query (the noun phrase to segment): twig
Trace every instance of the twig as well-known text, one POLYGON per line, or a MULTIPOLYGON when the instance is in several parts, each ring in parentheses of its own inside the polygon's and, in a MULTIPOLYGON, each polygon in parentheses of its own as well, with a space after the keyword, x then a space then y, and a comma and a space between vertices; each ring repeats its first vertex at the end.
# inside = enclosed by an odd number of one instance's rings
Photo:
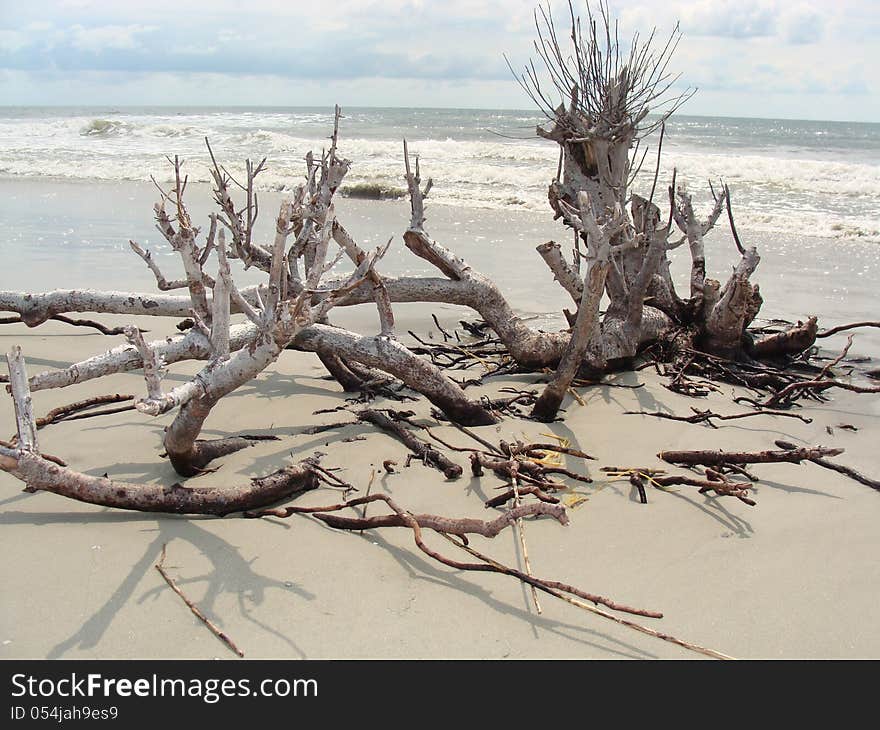
MULTIPOLYGON (((448 535, 440 534, 458 547, 466 551, 501 573, 511 574, 543 591, 568 603, 638 631, 702 654, 720 659, 733 659, 730 656, 677 638, 642 625, 613 615, 595 606, 590 605, 562 592, 571 593, 597 604, 601 604, 617 610, 640 615, 651 616, 649 612, 623 606, 600 596, 592 596, 567 585, 553 581, 543 581, 536 579, 502 565, 475 550, 468 545, 458 541, 448 535)), ((480 565, 471 569, 486 569, 480 565)), ((661 617, 654 613, 654 617, 661 617)))
MULTIPOLYGON (((135 396, 126 394, 112 394, 110 395, 96 396, 91 398, 55 408, 51 410, 45 415, 36 419, 36 426, 38 430, 48 425, 64 420, 74 420, 78 418, 85 418, 119 411, 123 409, 113 409, 75 415, 78 411, 85 410, 102 404, 123 402, 134 399, 135 396)), ((134 405, 128 405, 124 410, 134 409, 134 405)))
POLYGON ((625 411, 623 415, 643 415, 690 423, 700 423, 705 422, 714 427, 710 419, 725 420, 732 420, 762 415, 769 415, 794 418, 798 419, 808 424, 812 423, 812 419, 799 414, 770 410, 762 410, 738 414, 724 415, 717 414, 709 410, 703 411, 692 407, 695 415, 689 416, 678 416, 673 414, 662 412, 632 411, 625 411))
MULTIPOLYGON (((813 463, 846 475, 855 480, 876 490, 880 490, 880 481, 875 480, 865 476, 851 468, 843 465, 837 464, 821 457, 808 459, 813 463)), ((784 441, 778 440, 774 443, 781 448, 786 449, 793 449, 797 448, 795 445, 784 441)))
POLYGON ((194 615, 208 627, 214 635, 227 645, 230 649, 240 657, 244 657, 244 652, 234 643, 230 637, 206 617, 198 608, 182 591, 164 569, 164 563, 166 555, 167 542, 163 546, 160 561, 154 566, 169 586, 184 602, 194 615))
POLYGON ((417 438, 412 432, 383 413, 373 409, 365 409, 356 414, 359 420, 366 421, 395 436, 401 441, 419 458, 423 460, 425 464, 439 469, 449 479, 459 478, 463 472, 461 466, 451 461, 444 455, 425 442, 417 438))
POLYGON ((816 334, 815 338, 823 338, 831 336, 839 332, 854 328, 869 327, 880 328, 880 321, 863 321, 837 326, 816 334))
MULTIPOLYGON (((516 520, 516 525, 525 566, 527 575, 532 576, 531 566, 527 548, 524 524, 521 517, 516 520)), ((514 508, 519 507, 521 504, 518 482, 516 471, 514 471, 511 479, 514 495, 514 508)), ((534 585, 531 585, 531 591, 533 600, 537 613, 542 615, 542 609, 537 595, 537 591, 534 585)))
MULTIPOLYGON (((124 327, 108 327, 94 320, 82 319, 75 319, 59 314, 48 316, 48 319, 59 321, 73 326, 94 328, 105 335, 118 335, 124 333, 124 327)), ((0 318, 0 324, 15 324, 25 321, 20 317, 8 317, 0 318)), ((149 330, 141 330, 141 332, 146 332, 149 330)))

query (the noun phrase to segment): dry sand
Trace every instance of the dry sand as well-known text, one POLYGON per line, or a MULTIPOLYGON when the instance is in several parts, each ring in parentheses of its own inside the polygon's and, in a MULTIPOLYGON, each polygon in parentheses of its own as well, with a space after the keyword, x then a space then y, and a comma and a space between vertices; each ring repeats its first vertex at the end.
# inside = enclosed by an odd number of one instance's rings
MULTIPOLYGON (((685 650, 615 625, 546 596, 539 616, 515 579, 458 572, 432 562, 415 549, 409 531, 394 528, 362 535, 336 532, 305 517, 277 520, 205 519, 128 513, 81 504, 50 494, 23 494, 14 478, 0 474, 4 598, 0 620, 0 657, 232 657, 193 617, 152 567, 167 542, 169 567, 189 596, 243 648, 249 657, 526 657, 607 658, 690 657, 685 650)), ((836 393, 833 402, 802 411, 816 420, 811 424, 769 416, 728 423, 718 429, 622 414, 624 410, 661 409, 684 414, 694 402, 660 387, 656 376, 644 371, 610 378, 612 382, 645 385, 638 390, 600 386, 581 390, 586 406, 567 401, 566 422, 549 426, 510 420, 477 430, 487 439, 560 435, 597 458, 588 465, 595 484, 575 486, 588 500, 572 510, 568 528, 547 520, 528 522, 527 535, 534 574, 564 581, 627 603, 665 612, 663 620, 643 620, 655 628, 739 657, 880 657, 876 602, 880 573, 876 553, 880 499, 875 491, 814 465, 759 465, 755 508, 730 498, 706 497, 687 487, 649 491, 649 504, 641 505, 627 482, 606 482, 597 468, 604 465, 662 466, 654 454, 664 448, 762 449, 776 438, 846 447, 842 462, 877 476, 877 398, 836 393), (825 425, 855 424, 855 433, 825 425)), ((222 460, 221 470, 198 481, 224 484, 267 472, 290 459, 323 451, 325 465, 344 467, 340 475, 363 491, 383 460, 406 461, 401 444, 363 424, 319 435, 299 434, 302 425, 343 420, 345 414, 312 415, 312 411, 342 404, 344 396, 312 355, 286 352, 277 365, 221 403, 208 421, 208 436, 240 431, 276 433, 282 440, 261 444, 222 460), (340 439, 357 435, 367 439, 343 444, 340 439)), ((130 413, 50 426, 40 432, 42 449, 66 458, 74 468, 121 479, 171 484, 177 479, 169 464, 158 457, 161 429, 169 417, 154 420, 130 413)), ((416 463, 398 474, 377 476, 374 485, 413 511, 488 518, 482 503, 500 482, 492 476, 445 481, 440 473, 416 463)), ((1 344, 22 343, 33 369, 56 366, 106 346, 106 338, 52 324, 30 331, 19 325, 4 327, 1 344)), ((142 379, 130 373, 77 387, 76 397, 113 392, 141 393, 142 379)), ((473 538, 475 547, 513 565, 519 560, 515 535, 509 530, 493 540, 473 538)), ((47 391, 35 394, 38 413, 71 400, 72 392, 47 391)), ((322 489, 299 498, 302 505, 337 502, 339 493, 322 489)), ((739 412, 726 391, 704 403, 721 413, 739 412)), ((436 431, 454 444, 472 446, 457 430, 443 426, 436 431)), ((532 380, 504 378, 492 381, 486 392, 532 380)), ((12 425, 10 401, 3 399, 0 422, 12 425)), ((433 546, 454 554, 451 544, 434 538, 433 546)), ((193 371, 193 365, 173 368, 176 377, 193 371)))
MULTIPOLYGON (((0 657, 233 658, 190 613, 153 567, 167 543, 167 567, 188 595, 252 657, 327 658, 396 657, 690 658, 696 655, 542 595, 543 615, 536 614, 529 594, 517 581, 503 576, 459 572, 437 564, 418 551, 408 530, 392 529, 362 534, 336 532, 306 517, 261 521, 148 515, 99 508, 48 494, 24 494, 18 481, 0 472, 0 506, 3 594, 0 610, 0 657)), ((568 528, 546 519, 526 523, 533 572, 666 615, 662 620, 638 619, 657 629, 738 657, 879 657, 880 635, 876 629, 880 562, 876 561, 880 495, 866 486, 812 464, 758 465, 757 506, 699 494, 690 487, 648 491, 648 505, 641 505, 628 482, 607 482, 598 468, 605 465, 662 466, 655 453, 676 448, 764 449, 777 439, 847 448, 838 460, 878 479, 880 467, 877 451, 880 404, 876 396, 833 392, 833 401, 802 410, 814 423, 764 416, 709 427, 623 414, 626 410, 667 410, 681 415, 694 405, 733 414, 732 387, 699 402, 667 391, 650 371, 612 376, 609 382, 644 387, 633 389, 602 386, 579 389, 586 406, 567 399, 565 422, 549 425, 510 420, 476 430, 490 440, 560 435, 597 458, 587 464, 568 458, 568 467, 591 474, 595 483, 575 487, 587 500, 571 511, 568 528), (841 422, 855 425, 857 433, 836 428, 841 422)), ((314 410, 342 405, 345 397, 311 354, 286 352, 272 368, 219 404, 207 423, 206 435, 271 432, 281 437, 220 460, 221 470, 197 482, 233 484, 321 450, 326 464, 363 491, 376 470, 373 491, 383 490, 411 511, 490 518, 482 503, 501 482, 492 476, 445 481, 440 473, 416 463, 398 474, 380 475, 382 460, 406 461, 402 445, 365 424, 314 436, 300 433, 305 425, 342 420, 344 412, 313 416, 314 410)), ((39 433, 42 450, 64 457, 75 469, 125 480, 171 484, 178 478, 159 455, 162 428, 172 416, 155 419, 131 412, 50 426, 39 433)), ((105 349, 120 340, 50 322, 35 330, 11 324, 0 329, 1 349, 22 344, 31 372, 62 366, 105 349)), ((34 396, 37 414, 92 394, 143 392, 143 380, 134 372, 34 396)), ((518 542, 510 529, 493 540, 473 537, 474 547, 510 564, 518 565, 518 542)), ((401 329, 432 330, 427 308, 397 308, 401 329)), ((492 395, 506 385, 528 386, 535 377, 491 379, 483 392, 492 395)), ((299 504, 336 503, 340 493, 323 489, 300 497, 299 504)), ((474 445, 448 425, 436 431, 454 445, 474 445)), ((151 336, 173 332, 173 320, 150 320, 151 336)), ((13 429, 11 400, 1 398, 0 422, 13 429)), ((431 545, 459 559, 468 557, 433 535, 431 545)), ((196 371, 196 363, 173 366, 171 381, 196 371)), ((466 312, 434 307, 450 323, 466 312)), ((369 330, 373 319, 346 313, 369 330)), ((425 403, 406 404, 427 418, 425 403)), ((865 318, 863 311, 847 309, 848 319, 865 318)), ((766 298, 775 284, 763 277, 766 298)))

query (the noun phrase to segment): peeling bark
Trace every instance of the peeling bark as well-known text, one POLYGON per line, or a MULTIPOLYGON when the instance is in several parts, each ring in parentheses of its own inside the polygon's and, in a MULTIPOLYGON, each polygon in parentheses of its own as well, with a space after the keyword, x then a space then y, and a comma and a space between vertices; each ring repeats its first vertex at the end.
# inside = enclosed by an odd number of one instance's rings
POLYGON ((26 452, 15 453, 0 447, 0 467, 24 482, 30 491, 46 491, 83 502, 120 509, 177 514, 202 514, 219 516, 256 509, 276 503, 300 492, 314 489, 319 485, 315 473, 306 465, 288 466, 264 477, 255 478, 247 485, 227 488, 207 487, 189 488, 176 484, 169 487, 152 484, 137 484, 114 481, 105 477, 94 477, 53 463, 39 455, 26 452))

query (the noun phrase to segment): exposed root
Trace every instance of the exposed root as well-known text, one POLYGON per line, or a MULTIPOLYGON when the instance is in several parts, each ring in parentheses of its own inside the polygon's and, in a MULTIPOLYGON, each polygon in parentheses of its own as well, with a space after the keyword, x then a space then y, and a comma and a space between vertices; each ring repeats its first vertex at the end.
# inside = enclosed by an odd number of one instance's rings
POLYGON ((213 460, 252 446, 258 441, 271 440, 279 440, 277 436, 263 435, 243 435, 210 440, 196 440, 188 451, 184 452, 167 451, 168 457, 177 473, 185 477, 192 477, 213 471, 205 468, 213 460))

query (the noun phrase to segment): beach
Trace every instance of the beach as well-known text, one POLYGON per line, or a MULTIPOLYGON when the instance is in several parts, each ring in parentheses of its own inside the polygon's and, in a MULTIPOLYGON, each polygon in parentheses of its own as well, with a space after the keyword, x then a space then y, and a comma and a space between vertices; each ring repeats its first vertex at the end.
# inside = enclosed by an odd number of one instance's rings
MULTIPOLYGON (((4 598, 0 621, 0 657, 234 658, 189 611, 153 567, 167 544, 166 567, 189 597, 252 658, 690 658, 699 655, 545 596, 538 615, 529 590, 510 577, 457 571, 427 559, 405 528, 340 533, 306 516, 252 520, 148 515, 101 508, 46 494, 22 494, 19 481, 0 473, 4 598)), ((876 448, 880 411, 877 397, 832 390, 828 401, 797 410, 813 422, 767 416, 720 423, 719 429, 623 413, 641 410, 688 414, 691 406, 726 414, 740 412, 732 385, 697 400, 664 389, 665 380, 650 369, 607 376, 606 384, 576 389, 584 404, 566 397, 564 420, 550 425, 512 419, 472 429, 487 440, 544 440, 554 434, 596 458, 588 462, 566 457, 567 467, 593 478, 592 484, 572 483, 568 527, 547 518, 525 522, 533 573, 665 615, 662 619, 637 618, 645 626, 741 658, 832 658, 880 656, 880 637, 874 629, 880 570, 875 559, 880 505, 876 491, 811 463, 757 465, 756 506, 686 488, 648 489, 644 505, 628 481, 608 481, 600 467, 619 465, 682 471, 659 462, 657 452, 673 449, 763 450, 779 437, 797 444, 844 447, 839 462, 880 479, 876 448)), ((493 476, 471 477, 465 453, 448 452, 465 470, 455 481, 416 461, 407 468, 404 446, 364 423, 312 435, 302 433, 307 426, 346 420, 346 412, 313 414, 345 404, 345 395, 313 354, 285 351, 276 363, 216 406, 205 427, 207 438, 240 432, 278 436, 220 460, 218 470, 193 482, 230 486, 322 451, 322 463, 360 491, 385 492, 411 512, 489 519, 498 513, 482 506, 502 482, 493 476), (398 473, 384 474, 382 461, 397 461, 398 473)), ((156 193, 147 182, 0 178, 0 219, 9 233, 0 250, 8 264, 0 288, 33 291, 77 287, 153 292, 156 281, 127 247, 128 238, 156 244, 150 209, 156 193)), ((795 321, 816 313, 822 327, 877 318, 876 282, 880 273, 873 242, 756 230, 742 227, 763 258, 756 275, 765 301, 761 315, 795 321)), ((439 204, 429 206, 427 228, 435 238, 497 281, 514 306, 536 327, 559 328, 567 297, 533 249, 548 239, 566 240, 562 226, 536 211, 439 204)), ((47 426, 39 432, 41 450, 64 458, 74 469, 127 481, 172 485, 180 479, 160 455, 162 430, 173 417, 125 413, 47 426)), ((365 247, 394 241, 379 270, 390 275, 434 273, 399 240, 409 220, 406 202, 341 199, 336 214, 365 247)), ((32 330, 19 323, 0 327, 3 352, 21 344, 31 373, 61 367, 122 343, 123 339, 50 321, 32 330)), ((144 380, 137 371, 34 394, 37 415, 74 400, 107 393, 144 394, 144 380)), ((441 337, 431 313, 449 330, 475 313, 449 305, 396 305, 397 330, 402 340, 441 337)), ((459 430, 433 421, 426 400, 401 404, 377 399, 374 406, 410 409, 441 438, 462 448, 475 446, 459 430)), ((512 529, 493 538, 471 537, 473 547, 508 565, 521 566, 519 543, 512 529)), ((709 269, 723 279, 738 255, 728 232, 720 228, 707 241, 709 269)), ((374 308, 361 306, 332 311, 331 321, 367 334, 379 331, 374 308)), ((538 374, 489 378, 479 393, 493 397, 504 387, 537 388, 538 374)), ((857 333, 851 355, 880 358, 877 329, 857 333)), ((193 218, 204 221, 211 203, 207 186, 192 183, 193 218)), ((323 505, 340 501, 340 492, 324 488, 297 497, 296 504, 323 505)), ((282 192, 262 192, 263 231, 269 231, 282 192)), ((176 319, 149 318, 150 339, 175 334, 176 319)), ((179 382, 199 369, 198 362, 173 364, 168 382, 179 382)), ((468 556, 433 534, 429 545, 460 561, 468 556)), ((13 432, 12 400, 0 400, 0 420, 13 432)), ((821 342, 832 358, 843 349, 845 334, 821 342)), ((685 251, 673 261, 677 279, 688 275, 685 251)), ((100 315, 106 324, 134 324, 122 316, 100 315)), ((246 271, 240 283, 260 280, 246 271)))

